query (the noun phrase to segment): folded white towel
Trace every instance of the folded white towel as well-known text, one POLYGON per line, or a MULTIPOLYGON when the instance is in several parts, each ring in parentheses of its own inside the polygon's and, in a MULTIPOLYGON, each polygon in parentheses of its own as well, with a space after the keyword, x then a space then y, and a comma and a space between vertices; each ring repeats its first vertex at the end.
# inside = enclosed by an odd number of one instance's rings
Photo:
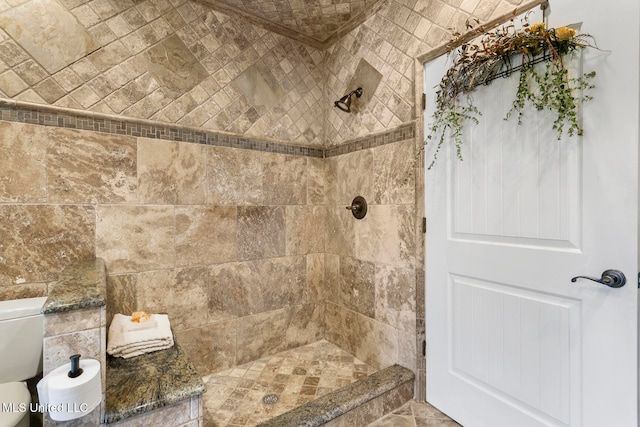
POLYGON ((108 338, 107 353, 119 357, 128 358, 147 353, 172 347, 174 343, 168 316, 165 314, 153 314, 148 322, 149 328, 142 328, 145 323, 137 323, 131 322, 131 316, 116 314, 113 319, 108 332, 108 338))
POLYGON ((170 348, 174 345, 172 343, 165 345, 152 345, 130 349, 125 352, 116 352, 111 355, 116 357, 120 357, 126 359, 137 356, 153 352, 170 348))

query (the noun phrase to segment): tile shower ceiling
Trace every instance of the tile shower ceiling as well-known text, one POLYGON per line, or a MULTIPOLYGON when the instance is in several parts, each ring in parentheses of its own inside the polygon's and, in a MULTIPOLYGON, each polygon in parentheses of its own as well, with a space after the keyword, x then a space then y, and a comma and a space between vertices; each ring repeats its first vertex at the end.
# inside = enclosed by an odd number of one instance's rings
POLYGON ((324 47, 332 43, 336 38, 352 29, 374 13, 385 0, 200 0, 221 12, 234 12, 275 32, 295 38, 302 42, 318 47, 324 47))

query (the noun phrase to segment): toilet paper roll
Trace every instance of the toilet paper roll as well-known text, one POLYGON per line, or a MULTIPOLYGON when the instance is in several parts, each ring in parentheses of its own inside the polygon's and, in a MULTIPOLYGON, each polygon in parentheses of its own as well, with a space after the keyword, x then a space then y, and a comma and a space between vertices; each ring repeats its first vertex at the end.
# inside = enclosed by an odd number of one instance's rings
POLYGON ((84 359, 79 361, 83 373, 75 378, 71 378, 67 375, 71 367, 70 363, 57 368, 44 377, 38 382, 37 387, 40 406, 44 411, 49 413, 50 418, 55 421, 65 421, 79 418, 93 411, 100 403, 102 399, 102 392, 100 366, 99 361, 91 359, 84 359))

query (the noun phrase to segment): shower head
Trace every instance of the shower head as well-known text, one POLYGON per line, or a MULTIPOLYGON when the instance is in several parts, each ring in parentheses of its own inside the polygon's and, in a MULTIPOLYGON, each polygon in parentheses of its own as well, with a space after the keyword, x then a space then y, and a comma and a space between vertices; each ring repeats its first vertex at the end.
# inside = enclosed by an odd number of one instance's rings
POLYGON ((334 102, 334 106, 339 108, 341 110, 346 112, 350 112, 351 98, 354 93, 358 99, 362 96, 362 88, 358 86, 358 88, 334 102))

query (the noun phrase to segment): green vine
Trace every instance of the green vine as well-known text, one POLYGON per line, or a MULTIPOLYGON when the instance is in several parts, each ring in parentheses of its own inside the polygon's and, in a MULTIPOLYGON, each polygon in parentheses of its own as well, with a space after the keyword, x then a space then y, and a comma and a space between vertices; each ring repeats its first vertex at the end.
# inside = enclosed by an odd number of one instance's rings
POLYGON ((596 72, 585 73, 577 77, 570 77, 562 56, 591 45, 592 37, 587 34, 577 34, 574 29, 566 27, 548 30, 543 22, 529 26, 526 16, 523 20, 523 29, 516 29, 513 23, 487 33, 476 43, 468 43, 461 45, 451 66, 441 80, 438 88, 435 109, 425 145, 432 141, 438 141, 429 170, 434 165, 441 148, 449 138, 453 139, 458 159, 462 160, 463 129, 468 123, 477 124, 482 113, 473 104, 472 92, 479 85, 489 85, 495 78, 511 76, 515 71, 520 73, 517 91, 511 108, 505 116, 505 121, 517 113, 518 124, 522 124, 527 104, 531 104, 539 111, 546 109, 555 112, 556 116, 552 126, 560 139, 565 131, 569 136, 582 135, 583 130, 580 124, 578 112, 580 104, 592 99, 585 91, 594 87, 590 82, 596 72), (546 62, 541 72, 535 65, 540 62, 546 62), (519 64, 513 65, 519 58, 519 64))

